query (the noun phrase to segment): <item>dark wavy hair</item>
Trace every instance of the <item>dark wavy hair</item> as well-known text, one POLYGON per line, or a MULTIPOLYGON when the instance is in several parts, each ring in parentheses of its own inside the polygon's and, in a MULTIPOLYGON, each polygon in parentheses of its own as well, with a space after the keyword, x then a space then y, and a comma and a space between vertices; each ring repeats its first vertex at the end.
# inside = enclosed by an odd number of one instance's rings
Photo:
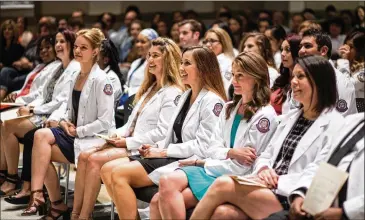
POLYGON ((56 34, 61 33, 64 37, 66 41, 66 42, 70 43, 70 52, 69 57, 72 61, 73 57, 74 59, 74 55, 73 51, 74 45, 76 38, 76 34, 73 32, 67 29, 59 29, 56 34))
MULTIPOLYGON (((272 91, 276 91, 277 89, 281 89, 274 101, 275 104, 282 104, 287 98, 287 94, 289 90, 290 92, 290 81, 292 76, 289 69, 285 67, 281 63, 280 68, 280 76, 276 79, 272 88, 272 91)), ((291 55, 295 66, 296 59, 298 58, 298 53, 300 49, 299 44, 300 46, 301 38, 299 35, 293 34, 291 34, 287 36, 285 40, 287 40, 289 44, 291 55)))
MULTIPOLYGON (((307 56, 297 59, 297 65, 300 65, 303 69, 313 91, 316 87, 317 95, 317 103, 313 108, 317 113, 321 113, 324 109, 328 108, 328 110, 332 109, 335 105, 338 99, 338 93, 336 79, 335 70, 327 59, 321 56, 316 55, 314 56, 307 56)), ((312 105, 313 97, 314 93, 312 92, 311 99, 311 103, 312 105)))
POLYGON ((42 42, 45 41, 45 43, 49 43, 52 47, 53 52, 56 57, 55 48, 55 36, 56 35, 52 34, 50 35, 41 36, 37 41, 36 54, 40 61, 42 62, 44 61, 40 59, 40 51, 42 42))
MULTIPOLYGON (((253 90, 252 96, 252 100, 248 103, 244 113, 244 120, 245 118, 248 122, 252 117, 260 108, 269 104, 271 92, 269 86, 269 77, 268 68, 266 62, 263 57, 258 54, 250 52, 242 52, 233 60, 233 64, 239 66, 243 71, 245 73, 249 75, 255 79, 255 84, 253 90)), ((233 99, 233 103, 228 104, 226 111, 226 118, 227 120, 230 116, 231 111, 235 108, 242 97, 239 95, 234 94, 233 99)))
POLYGON ((352 31, 352 32, 348 34, 344 42, 347 43, 347 42, 352 40, 353 46, 354 50, 355 48, 356 53, 353 61, 350 61, 351 67, 350 65, 351 72, 354 72, 362 68, 364 68, 365 54, 365 29, 362 28, 362 29, 359 28, 352 31))
POLYGON ((119 79, 120 80, 124 79, 123 78, 122 74, 119 67, 118 62, 119 62, 118 57, 119 57, 117 48, 116 47, 113 42, 109 39, 106 39, 102 41, 100 53, 103 57, 107 57, 109 58, 109 62, 106 64, 111 67, 110 68, 110 69, 115 72, 119 79))

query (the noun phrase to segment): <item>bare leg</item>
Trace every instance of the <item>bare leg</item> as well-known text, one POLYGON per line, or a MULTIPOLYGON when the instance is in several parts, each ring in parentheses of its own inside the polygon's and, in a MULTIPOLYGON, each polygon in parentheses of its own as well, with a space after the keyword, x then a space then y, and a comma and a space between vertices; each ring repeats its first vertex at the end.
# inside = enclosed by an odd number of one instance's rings
POLYGON ((151 220, 155 220, 162 219, 161 213, 159 207, 159 202, 160 196, 159 198, 159 193, 156 193, 151 200, 149 205, 150 211, 150 216, 149 216, 151 220))
MULTIPOLYGON (((186 219, 186 209, 185 200, 182 192, 188 187, 188 180, 186 175, 184 171, 179 170, 167 175, 165 175, 160 178, 159 187, 159 193, 160 197, 159 202, 160 213, 163 219, 186 219)), ((193 206, 198 202, 196 198, 191 194, 190 198, 191 200, 189 206, 193 206)))
POLYGON ((132 162, 124 164, 115 168, 112 173, 112 183, 114 195, 114 201, 117 208, 120 219, 135 219, 137 215, 137 204, 136 197, 132 188, 133 187, 138 188, 147 186, 151 186, 154 184, 149 178, 147 173, 141 164, 137 161, 132 161, 132 162))
POLYGON ((7 91, 3 89, 0 89, 0 101, 1 103, 6 96, 7 94, 7 91))
POLYGON ((72 211, 73 215, 79 215, 81 211, 82 207, 83 199, 84 196, 85 180, 86 171, 87 161, 90 155, 94 152, 95 152, 95 148, 87 151, 81 152, 78 158, 77 171, 76 173, 75 184, 74 196, 73 209, 72 211))
POLYGON ((5 144, 4 140, 5 134, 5 130, 3 126, 3 124, 0 120, 0 136, 1 134, 0 139, 0 149, 1 147, 0 156, 1 156, 0 161, 1 159, 0 164, 0 170, 4 171, 7 170, 7 165, 5 153, 5 144))
MULTIPOLYGON (((8 175, 13 175, 18 173, 19 153, 20 153, 19 144, 18 138, 22 138, 30 130, 34 129, 34 125, 27 119, 19 119, 17 120, 13 120, 2 123, 2 128, 4 136, 2 138, 5 145, 3 146, 7 164, 8 170, 8 175)), ((15 184, 6 181, 1 187, 2 191, 6 192, 15 188, 15 184)))
POLYGON ((249 220, 249 219, 242 210, 241 210, 237 207, 230 204, 225 204, 218 206, 214 211, 214 212, 211 218, 213 220, 249 220))
POLYGON ((248 216, 253 219, 262 219, 275 212, 282 210, 282 206, 281 205, 274 194, 268 189, 264 188, 241 185, 237 183, 231 178, 227 176, 223 176, 218 178, 211 186, 206 194, 200 202, 196 207, 191 219, 210 219, 213 214, 215 209, 222 204, 229 203, 236 206, 242 210, 248 216))
POLYGON ((111 178, 113 169, 125 163, 129 163, 130 161, 128 157, 123 157, 125 158, 121 158, 110 161, 103 165, 101 169, 101 177, 104 184, 110 197, 114 202, 113 193, 112 180, 111 178))
POLYGON ((91 214, 94 208, 98 194, 100 190, 101 185, 100 172, 102 165, 109 161, 119 158, 127 156, 126 150, 122 148, 108 148, 101 151, 98 151, 94 153, 88 158, 86 174, 85 179, 85 183, 87 183, 87 187, 84 190, 84 194, 82 208, 80 215, 80 218, 88 218, 91 214))

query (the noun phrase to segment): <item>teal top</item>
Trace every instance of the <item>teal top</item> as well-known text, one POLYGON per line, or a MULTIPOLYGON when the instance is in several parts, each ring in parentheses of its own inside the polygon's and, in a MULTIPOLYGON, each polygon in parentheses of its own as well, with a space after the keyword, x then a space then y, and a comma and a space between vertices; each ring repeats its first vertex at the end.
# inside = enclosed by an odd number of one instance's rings
POLYGON ((232 125, 230 140, 230 148, 233 148, 236 136, 237 131, 241 120, 243 116, 238 114, 236 114, 232 125))

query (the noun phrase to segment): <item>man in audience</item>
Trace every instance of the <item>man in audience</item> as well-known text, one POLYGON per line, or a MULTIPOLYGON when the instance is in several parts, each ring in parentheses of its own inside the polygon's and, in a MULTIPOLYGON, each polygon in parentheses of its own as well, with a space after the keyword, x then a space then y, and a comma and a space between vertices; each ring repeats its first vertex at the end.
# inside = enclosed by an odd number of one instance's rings
MULTIPOLYGON (((309 29, 303 33, 303 36, 300 44, 299 57, 302 57, 308 55, 319 55, 325 57, 329 59, 331 56, 332 45, 330 37, 326 34, 318 30, 314 29, 309 29)), ((350 79, 340 72, 334 67, 333 62, 329 60, 336 72, 337 84, 339 98, 336 104, 336 110, 344 116, 357 113, 355 97, 355 89, 351 82, 349 81, 350 79)))
MULTIPOLYGON (((343 130, 341 130, 336 141, 334 143, 332 147, 331 152, 327 158, 327 163, 337 167, 338 169, 349 173, 349 177, 337 195, 335 200, 331 207, 320 213, 314 216, 314 219, 364 219, 364 135, 364 115, 360 113, 354 115, 348 116, 343 130)), ((306 194, 314 177, 314 173, 310 175, 303 175, 298 181, 297 189, 289 195, 289 200, 291 203, 290 211, 283 211, 275 213, 268 217, 266 220, 306 219, 313 219, 302 208, 306 194)))
POLYGON ((291 32, 297 34, 298 34, 299 30, 299 27, 304 20, 304 18, 301 13, 296 13, 292 15, 291 20, 291 32))
POLYGON ((124 21, 124 23, 118 31, 110 34, 110 38, 117 48, 119 53, 119 61, 122 62, 124 61, 128 54, 127 50, 124 49, 123 46, 125 42, 129 37, 129 30, 128 32, 131 23, 136 19, 140 19, 140 12, 138 7, 131 5, 132 6, 128 6, 125 12, 124 21))
POLYGON ((180 47, 183 48, 183 49, 188 47, 193 46, 199 45, 199 41, 201 33, 202 28, 201 23, 198 22, 198 21, 191 19, 187 19, 189 20, 184 20, 178 24, 179 28, 180 47))

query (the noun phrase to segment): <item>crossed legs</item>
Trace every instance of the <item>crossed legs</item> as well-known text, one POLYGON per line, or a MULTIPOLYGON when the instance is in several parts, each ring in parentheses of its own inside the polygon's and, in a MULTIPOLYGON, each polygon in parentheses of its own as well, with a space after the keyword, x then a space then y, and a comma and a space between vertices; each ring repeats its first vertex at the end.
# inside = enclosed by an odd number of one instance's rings
POLYGON ((208 219, 212 218, 213 214, 219 215, 218 214, 226 211, 234 215, 239 215, 241 219, 245 219, 248 217, 254 219, 263 219, 271 214, 282 210, 283 209, 276 197, 269 189, 244 185, 240 185, 228 176, 224 176, 218 178, 209 189, 206 194, 196 207, 191 218, 192 219, 208 219), (227 203, 235 206, 241 210, 240 213, 235 207, 229 206, 219 207, 227 203))
POLYGON ((186 175, 184 171, 179 170, 167 175, 162 176, 159 181, 159 192, 153 198, 150 204, 150 219, 186 219, 186 210, 195 206, 199 202, 197 200, 188 186, 188 180, 186 175))

